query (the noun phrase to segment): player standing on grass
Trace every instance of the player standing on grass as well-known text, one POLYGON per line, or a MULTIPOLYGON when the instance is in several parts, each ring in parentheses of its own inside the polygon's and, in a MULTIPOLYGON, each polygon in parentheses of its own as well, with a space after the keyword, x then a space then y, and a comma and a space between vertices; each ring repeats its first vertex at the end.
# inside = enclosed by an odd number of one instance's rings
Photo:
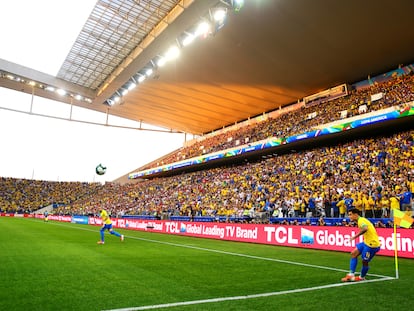
POLYGON ((350 271, 342 280, 343 282, 354 281, 364 281, 367 273, 369 269, 369 263, 375 255, 380 249, 380 242, 375 228, 373 224, 366 218, 359 216, 359 210, 355 208, 348 210, 348 214, 351 221, 356 222, 360 231, 355 235, 350 238, 352 241, 359 237, 359 236, 364 235, 364 241, 357 244, 355 249, 351 253, 350 267, 350 271), (362 261, 362 267, 361 271, 360 276, 355 276, 355 272, 358 262, 358 256, 361 255, 362 261))
POLYGON ((100 216, 102 220, 102 226, 100 230, 100 237, 101 237, 100 241, 96 242, 99 244, 104 244, 104 234, 105 230, 108 230, 110 234, 112 234, 118 237, 120 237, 121 242, 122 241, 124 240, 124 236, 117 232, 112 229, 112 222, 108 214, 105 210, 101 210, 100 212, 100 216))

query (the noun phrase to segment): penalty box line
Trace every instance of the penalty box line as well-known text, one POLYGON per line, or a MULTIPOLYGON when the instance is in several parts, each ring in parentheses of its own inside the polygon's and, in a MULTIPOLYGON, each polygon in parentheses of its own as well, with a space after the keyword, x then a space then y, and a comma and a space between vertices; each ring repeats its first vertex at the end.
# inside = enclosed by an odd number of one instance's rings
POLYGON ((135 307, 116 309, 110 309, 105 311, 135 311, 155 309, 168 308, 200 304, 213 303, 228 301, 244 300, 249 299, 283 295, 306 292, 325 289, 344 286, 348 286, 358 284, 391 280, 396 279, 392 277, 382 277, 384 278, 363 281, 359 282, 353 282, 337 283, 325 285, 299 289, 287 290, 276 292, 272 292, 240 296, 214 298, 208 299, 170 303, 155 305, 151 305, 135 307))

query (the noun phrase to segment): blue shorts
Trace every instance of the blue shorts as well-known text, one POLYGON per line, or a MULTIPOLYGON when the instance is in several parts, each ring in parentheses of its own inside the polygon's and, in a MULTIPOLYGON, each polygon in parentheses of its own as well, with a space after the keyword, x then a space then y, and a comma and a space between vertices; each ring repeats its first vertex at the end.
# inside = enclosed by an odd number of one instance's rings
POLYGON ((375 255, 380 249, 380 247, 374 248, 372 248, 367 245, 363 242, 359 243, 356 246, 361 255, 362 260, 363 260, 367 262, 371 261, 372 259, 375 255))
POLYGON ((100 230, 107 230, 105 229, 109 230, 112 229, 112 224, 105 224, 103 228, 100 230))

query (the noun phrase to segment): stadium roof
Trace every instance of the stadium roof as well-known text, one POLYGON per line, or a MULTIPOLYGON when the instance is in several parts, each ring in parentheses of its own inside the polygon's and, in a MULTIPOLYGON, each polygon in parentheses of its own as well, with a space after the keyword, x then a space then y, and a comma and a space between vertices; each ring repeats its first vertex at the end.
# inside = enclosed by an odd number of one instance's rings
POLYGON ((347 82, 355 82, 414 61, 414 20, 411 15, 414 10, 414 2, 403 0, 388 1, 272 0, 246 0, 240 9, 236 0, 172 0, 166 1, 98 0, 56 76, 0 59, 0 86, 6 87, 125 118, 185 133, 203 134, 285 106, 317 92, 347 82), (215 24, 210 33, 198 36, 191 45, 184 46, 183 39, 194 33, 200 20, 215 24), (164 67, 158 67, 158 61, 172 44, 180 48, 179 57, 166 63, 164 67), (214 21, 213 16, 220 7, 228 11, 225 20, 214 21), (46 86, 67 90, 67 95, 58 95, 46 86), (148 69, 155 70, 149 77, 145 76, 148 69), (122 99, 115 104, 114 96, 118 96, 122 99), (13 77, 24 78, 25 83, 13 77), (132 89, 131 81, 138 85, 132 89))

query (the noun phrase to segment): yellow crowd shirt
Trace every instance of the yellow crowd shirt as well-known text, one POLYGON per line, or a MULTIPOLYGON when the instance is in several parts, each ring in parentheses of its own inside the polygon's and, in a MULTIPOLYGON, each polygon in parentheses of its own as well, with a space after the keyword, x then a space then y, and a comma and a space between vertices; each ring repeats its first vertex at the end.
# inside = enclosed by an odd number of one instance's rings
POLYGON ((344 214, 346 213, 346 209, 345 200, 342 199, 342 200, 337 203, 337 207, 339 208, 339 212, 340 214, 344 214))
POLYGON ((395 209, 400 210, 400 205, 399 200, 396 196, 392 196, 392 198, 391 196, 389 200, 390 202, 390 207, 391 209, 395 209))

